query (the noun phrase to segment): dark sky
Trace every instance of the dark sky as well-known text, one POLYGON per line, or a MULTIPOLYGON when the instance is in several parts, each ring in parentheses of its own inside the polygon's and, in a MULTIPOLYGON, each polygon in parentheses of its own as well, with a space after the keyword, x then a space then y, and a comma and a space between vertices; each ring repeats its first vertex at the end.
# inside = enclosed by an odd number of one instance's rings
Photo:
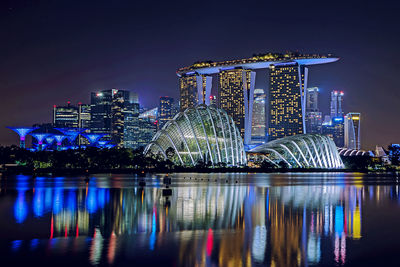
MULTIPOLYGON (((170 1, 38 0, 32 1, 2 0, 0 4, 0 90, 1 94, 0 117, 0 144, 7 145, 17 142, 17 136, 4 126, 31 125, 37 122, 51 122, 52 104, 63 104, 69 99, 72 103, 89 102, 89 92, 101 89, 120 88, 138 92, 142 104, 149 107, 157 105, 160 95, 178 96, 178 82, 175 72, 178 67, 189 65, 198 60, 219 60, 251 57, 253 53, 296 51, 307 53, 332 53, 340 57, 340 62, 310 67, 309 85, 321 87, 321 109, 328 112, 329 92, 334 89, 345 91, 345 111, 362 112, 362 145, 364 149, 371 149, 377 144, 385 146, 391 143, 400 143, 400 94, 399 90, 400 72, 400 8, 396 1, 249 1, 170 1)), ((262 81, 267 79, 258 77, 256 87, 266 88, 262 81)))

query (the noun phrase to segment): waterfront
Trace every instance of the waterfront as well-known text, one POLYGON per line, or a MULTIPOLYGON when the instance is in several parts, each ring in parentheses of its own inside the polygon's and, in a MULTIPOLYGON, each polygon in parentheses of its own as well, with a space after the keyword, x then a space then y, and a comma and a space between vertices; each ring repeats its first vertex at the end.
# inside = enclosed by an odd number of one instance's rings
POLYGON ((139 186, 137 177, 126 175, 95 175, 87 179, 83 177, 48 177, 10 176, 1 178, 0 205, 0 245, 3 266, 42 265, 96 265, 141 266, 145 265, 182 266, 261 266, 364 265, 397 265, 397 255, 400 251, 400 201, 398 179, 392 176, 371 176, 355 173, 220 174, 181 174, 170 174, 172 195, 168 197, 163 196, 163 175, 147 176, 145 188, 139 186))

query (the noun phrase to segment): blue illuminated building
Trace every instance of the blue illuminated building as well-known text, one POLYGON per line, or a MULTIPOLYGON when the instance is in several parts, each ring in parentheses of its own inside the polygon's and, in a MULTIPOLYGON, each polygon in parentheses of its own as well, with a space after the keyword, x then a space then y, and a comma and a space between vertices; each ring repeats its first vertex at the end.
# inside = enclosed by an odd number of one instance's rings
POLYGON ((16 132, 20 137, 20 148, 25 148, 25 141, 26 135, 30 133, 32 131, 38 128, 30 127, 7 127, 7 128, 12 130, 16 132))

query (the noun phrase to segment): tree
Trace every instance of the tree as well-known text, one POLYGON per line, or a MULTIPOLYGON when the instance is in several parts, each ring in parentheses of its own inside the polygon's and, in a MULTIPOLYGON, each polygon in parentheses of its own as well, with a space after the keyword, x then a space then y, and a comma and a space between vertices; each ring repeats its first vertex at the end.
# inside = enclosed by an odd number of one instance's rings
POLYGON ((400 165, 400 145, 396 144, 393 144, 388 147, 389 153, 389 158, 393 166, 394 165, 400 165))

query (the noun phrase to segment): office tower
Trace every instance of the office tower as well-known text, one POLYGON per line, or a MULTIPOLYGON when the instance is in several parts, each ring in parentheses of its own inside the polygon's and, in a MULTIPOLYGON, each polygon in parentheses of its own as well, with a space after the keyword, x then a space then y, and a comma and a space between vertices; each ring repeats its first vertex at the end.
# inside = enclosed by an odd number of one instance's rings
POLYGON ((141 109, 139 116, 139 118, 146 119, 147 119, 154 123, 155 122, 157 121, 158 109, 158 107, 155 107, 157 108, 153 108, 148 110, 143 111, 145 110, 141 109))
POLYGON ((137 117, 129 117, 126 122, 125 132, 124 137, 124 147, 127 148, 137 149, 145 146, 150 143, 157 130, 157 122, 152 122, 149 118, 141 117, 143 118, 137 117))
POLYGON ((172 97, 164 96, 165 97, 160 97, 159 111, 158 116, 158 126, 160 130, 164 125, 164 124, 170 120, 172 120, 175 114, 174 111, 174 100, 172 97))
POLYGON ((255 89, 254 92, 253 113, 252 116, 252 132, 251 130, 252 143, 262 143, 265 141, 266 133, 266 122, 265 118, 266 96, 263 89, 255 89))
POLYGON ((322 121, 322 112, 319 111, 319 106, 318 97, 319 91, 318 87, 313 87, 311 88, 307 88, 306 97, 306 115, 305 119, 306 127, 306 133, 313 134, 319 134, 321 133, 322 121))
POLYGON ((335 143, 337 147, 344 147, 344 121, 343 117, 336 117, 331 120, 327 121, 322 124, 321 133, 330 137, 335 143))
POLYGON ((218 106, 227 112, 233 119, 241 134, 242 138, 244 138, 244 144, 250 144, 251 140, 252 114, 253 109, 254 93, 255 77, 256 73, 250 70, 238 68, 238 69, 221 70, 218 74, 219 79, 218 102, 218 106))
POLYGON ((352 112, 347 114, 346 115, 344 119, 344 146, 349 149, 354 149, 359 150, 361 149, 360 130, 360 120, 361 116, 360 113, 356 113, 352 112))
POLYGON ((342 105, 343 101, 343 97, 344 95, 343 91, 337 91, 335 90, 331 92, 330 114, 332 120, 334 117, 343 117, 342 105))
POLYGON ((184 111, 188 108, 192 108, 200 104, 209 105, 209 99, 211 91, 212 81, 212 77, 208 76, 200 75, 193 72, 181 75, 179 79, 180 91, 180 111, 184 111))
POLYGON ((68 101, 66 106, 58 106, 54 105, 53 108, 53 126, 56 128, 78 128, 79 120, 78 107, 77 107, 73 105, 68 101))
POLYGON ((308 69, 303 66, 299 65, 295 62, 288 62, 276 64, 270 66, 270 86, 269 103, 268 126, 268 140, 270 141, 288 136, 304 133, 304 121, 305 109, 303 109, 304 97, 304 90, 306 87, 308 69))
POLYGON ((78 127, 82 129, 88 129, 90 128, 91 114, 91 106, 87 104, 78 103, 78 127))
POLYGON ((136 141, 138 137, 136 132, 135 132, 134 128, 137 123, 139 115, 139 109, 140 111, 139 103, 135 103, 131 102, 133 103, 129 103, 128 107, 125 109, 124 114, 124 125, 123 142, 123 146, 126 148, 133 148, 132 144, 136 141))
POLYGON ((124 121, 124 113, 127 109, 131 108, 130 103, 130 92, 125 90, 112 89, 110 90, 105 90, 98 92, 92 92, 91 97, 91 114, 90 133, 105 133, 104 140, 110 140, 119 147, 123 147, 124 121))

